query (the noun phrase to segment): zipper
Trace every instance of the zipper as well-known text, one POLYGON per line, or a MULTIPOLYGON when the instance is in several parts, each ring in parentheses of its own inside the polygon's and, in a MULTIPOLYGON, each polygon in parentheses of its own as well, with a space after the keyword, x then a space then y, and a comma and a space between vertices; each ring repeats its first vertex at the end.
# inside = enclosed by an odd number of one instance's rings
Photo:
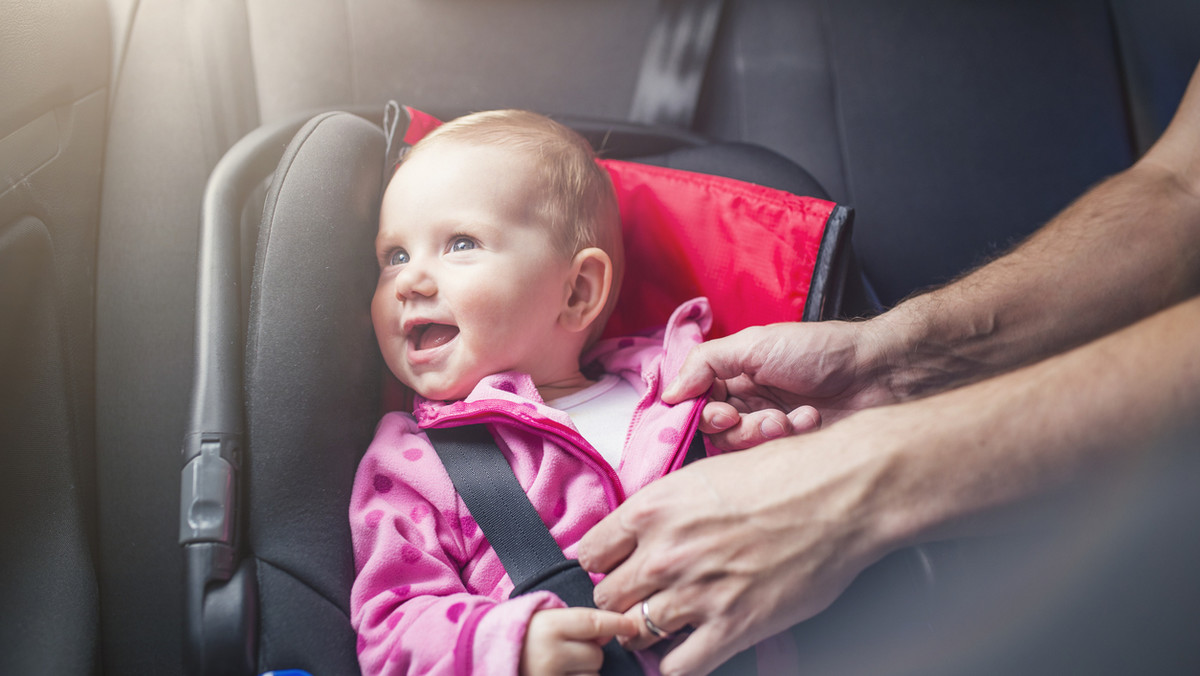
POLYGON ((634 431, 638 429, 644 416, 645 412, 649 407, 646 402, 657 395, 659 374, 657 368, 649 373, 646 381, 648 386, 645 395, 639 400, 627 429, 622 451, 622 464, 624 461, 624 454, 626 449, 628 449, 633 439, 634 431))

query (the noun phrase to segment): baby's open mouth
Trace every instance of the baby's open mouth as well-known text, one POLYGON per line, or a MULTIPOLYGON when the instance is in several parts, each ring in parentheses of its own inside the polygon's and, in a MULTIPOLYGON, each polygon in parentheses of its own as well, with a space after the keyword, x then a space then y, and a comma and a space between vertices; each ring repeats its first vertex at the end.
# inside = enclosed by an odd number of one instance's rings
POLYGON ((458 336, 459 331, 457 327, 445 324, 431 323, 421 325, 414 328, 412 335, 413 344, 418 351, 436 348, 446 344, 458 336))

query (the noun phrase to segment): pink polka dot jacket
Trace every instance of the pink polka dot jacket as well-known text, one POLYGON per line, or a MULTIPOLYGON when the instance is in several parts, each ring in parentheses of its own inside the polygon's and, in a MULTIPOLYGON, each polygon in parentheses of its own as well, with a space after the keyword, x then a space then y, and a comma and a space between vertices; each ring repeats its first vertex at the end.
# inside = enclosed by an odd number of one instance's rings
MULTIPOLYGON (((359 658, 364 674, 517 674, 526 625, 534 611, 565 606, 553 593, 541 591, 509 599, 514 585, 463 503, 422 429, 487 423, 531 501, 566 555, 573 558, 582 534, 634 492, 681 465, 704 402, 700 399, 669 407, 659 400, 660 388, 674 377, 691 347, 700 342, 712 323, 707 300, 697 298, 678 307, 664 329, 648 337, 613 338, 600 342, 584 356, 584 362, 628 379, 642 395, 627 437, 621 463, 615 470, 581 437, 566 414, 543 404, 529 376, 512 372, 485 377, 465 400, 449 403, 417 399, 415 417, 400 413, 385 414, 357 472, 350 511, 357 576, 351 595, 352 624, 358 633, 359 658)), ((653 674, 653 659, 642 660, 653 674)))

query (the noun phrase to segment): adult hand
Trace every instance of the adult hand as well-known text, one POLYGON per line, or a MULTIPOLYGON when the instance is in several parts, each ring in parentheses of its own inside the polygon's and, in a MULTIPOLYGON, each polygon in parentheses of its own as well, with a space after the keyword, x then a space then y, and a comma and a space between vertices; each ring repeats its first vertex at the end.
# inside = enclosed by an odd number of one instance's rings
POLYGON ((564 674, 598 674, 603 661, 602 646, 616 636, 633 636, 639 631, 634 620, 619 614, 590 608, 559 608, 538 611, 533 614, 526 630, 520 665, 520 676, 558 676, 564 674))
POLYGON ((715 445, 726 450, 746 448, 790 434, 809 431, 861 409, 898 400, 887 384, 888 354, 871 321, 859 322, 785 323, 747 329, 727 337, 699 345, 690 352, 675 380, 664 390, 662 401, 672 404, 710 392, 711 402, 704 408, 700 428, 715 445))
MULTIPOLYGON (((595 588, 596 605, 639 619, 642 600, 654 625, 673 633, 690 625, 695 630, 662 659, 663 674, 704 674, 741 650, 819 612, 831 603, 858 573, 898 544, 887 539, 875 515, 884 514, 872 491, 886 477, 886 464, 864 446, 851 448, 841 431, 849 422, 816 433, 774 441, 757 448, 698 461, 645 487, 593 528, 581 541, 578 559, 588 571, 608 574, 595 588)), ((639 636, 625 643, 638 650, 658 640, 644 627, 639 636)))

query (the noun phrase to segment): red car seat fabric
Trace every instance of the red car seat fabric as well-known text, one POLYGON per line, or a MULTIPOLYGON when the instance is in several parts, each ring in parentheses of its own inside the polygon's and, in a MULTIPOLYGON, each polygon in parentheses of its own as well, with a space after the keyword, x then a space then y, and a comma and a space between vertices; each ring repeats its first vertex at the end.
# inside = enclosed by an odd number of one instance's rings
POLYGON ((630 335, 662 326, 679 303, 697 296, 708 296, 714 311, 714 324, 708 338, 720 337, 752 325, 799 320, 803 313, 817 257, 834 203, 723 177, 616 160, 600 160, 613 178, 621 213, 627 260, 620 301, 605 330, 605 336, 630 335))

